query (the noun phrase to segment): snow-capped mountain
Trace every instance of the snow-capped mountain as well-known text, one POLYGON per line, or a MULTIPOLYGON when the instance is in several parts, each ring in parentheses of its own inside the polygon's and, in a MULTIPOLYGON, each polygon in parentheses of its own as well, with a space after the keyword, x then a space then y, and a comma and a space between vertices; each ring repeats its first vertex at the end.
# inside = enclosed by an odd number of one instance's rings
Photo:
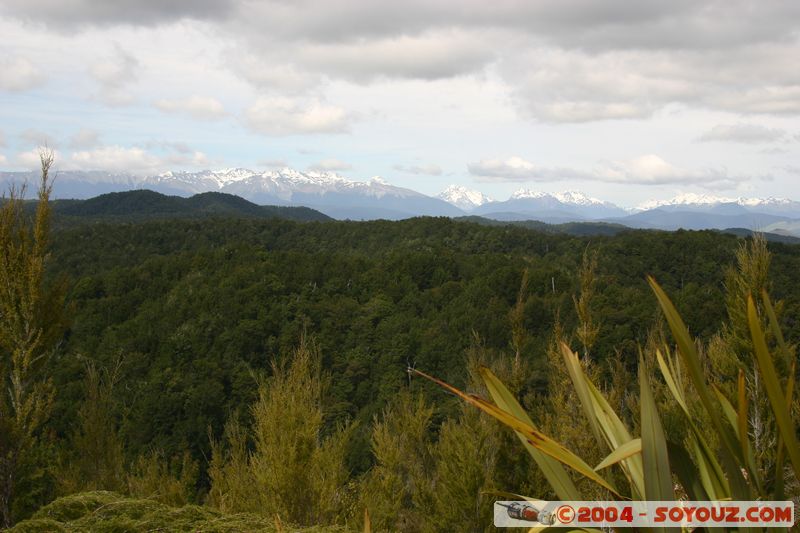
POLYGON ((437 196, 437 197, 465 211, 471 211, 482 205, 492 201, 491 198, 479 191, 462 186, 456 185, 451 185, 437 196))
POLYGON ((625 210, 611 203, 590 197, 577 191, 566 191, 558 193, 548 193, 524 188, 514 192, 508 200, 500 202, 491 202, 483 205, 475 210, 476 214, 510 220, 538 219, 547 222, 563 222, 579 220, 596 220, 605 218, 622 216, 626 214, 625 210))
MULTIPOLYGON (((688 193, 666 200, 648 201, 630 210, 576 191, 552 193, 523 188, 514 192, 506 201, 495 201, 480 192, 453 184, 435 198, 406 188, 395 186, 378 177, 365 181, 353 180, 333 172, 303 172, 288 168, 268 171, 253 171, 242 167, 194 172, 169 172, 145 177, 96 171, 60 171, 54 183, 53 198, 89 198, 105 193, 147 188, 165 194, 186 196, 213 191, 233 194, 262 205, 296 205, 307 206, 339 219, 398 219, 424 215, 458 217, 467 213, 497 220, 536 220, 552 223, 580 221, 597 221, 612 222, 636 228, 677 229, 711 229, 744 228, 763 231, 773 230, 788 233, 800 233, 800 202, 781 198, 739 198, 688 193)), ((35 185, 38 176, 32 172, 0 172, 0 187, 26 182, 35 185)), ((30 186, 27 194, 36 193, 30 186)))
MULTIPOLYGON (((412 190, 392 185, 377 176, 365 182, 352 180, 331 172, 302 172, 288 168, 271 171, 259 172, 241 168, 219 169, 196 172, 166 172, 158 175, 141 177, 115 175, 99 172, 60 172, 54 186, 53 198, 86 198, 109 192, 117 192, 134 189, 148 189, 167 194, 186 196, 212 191, 233 194, 262 205, 301 205, 311 207, 335 218, 366 219, 384 218, 396 219, 422 215, 437 216, 463 216, 462 210, 442 200, 430 197, 412 190)), ((31 181, 32 173, 0 173, 0 182, 31 181)))
POLYGON ((725 214, 735 214, 756 213, 783 216, 800 216, 800 202, 782 198, 769 197, 765 198, 730 197, 691 193, 685 193, 666 200, 652 200, 641 204, 634 209, 639 212, 657 209, 669 211, 710 212, 725 214))

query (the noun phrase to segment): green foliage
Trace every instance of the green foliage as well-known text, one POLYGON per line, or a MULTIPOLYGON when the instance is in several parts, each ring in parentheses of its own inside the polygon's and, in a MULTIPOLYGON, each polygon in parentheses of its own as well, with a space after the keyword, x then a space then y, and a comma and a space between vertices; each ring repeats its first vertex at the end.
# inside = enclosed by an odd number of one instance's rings
POLYGON ((590 253, 588 247, 584 252, 579 276, 580 284, 579 296, 573 298, 575 308, 578 320, 578 325, 575 332, 576 336, 583 346, 584 356, 588 358, 590 353, 596 342, 600 331, 600 325, 596 323, 591 308, 591 303, 596 289, 597 251, 590 253))
POLYGON ((198 466, 187 451, 181 457, 175 457, 170 460, 166 459, 163 454, 157 451, 153 451, 137 458, 127 475, 127 493, 134 497, 145 498, 174 506, 181 506, 195 500, 196 486, 198 474, 198 466))
POLYGON ((431 509, 432 486, 431 473, 435 467, 430 432, 433 414, 433 409, 427 405, 422 397, 403 392, 373 423, 372 436, 372 449, 375 459, 375 465, 365 476, 360 487, 361 505, 369 510, 374 530, 379 531, 423 531, 427 512, 431 509))
POLYGON ((221 533, 236 533, 245 531, 278 532, 289 530, 305 533, 332 533, 346 530, 335 526, 300 528, 285 525, 279 529, 274 521, 254 514, 224 514, 209 508, 192 505, 173 507, 148 499, 127 498, 114 493, 101 491, 81 493, 61 498, 42 508, 30 519, 18 524, 9 531, 15 533, 90 532, 107 533, 154 531, 221 533))
POLYGON ((12 189, 0 208, 0 389, 3 393, 0 397, 0 526, 10 527, 16 517, 30 511, 27 505, 32 493, 42 490, 36 481, 42 478, 43 465, 38 461, 48 446, 40 440, 43 426, 50 414, 54 398, 54 392, 46 363, 55 350, 65 328, 64 301, 65 283, 46 284, 45 269, 47 264, 50 215, 49 196, 51 188, 49 173, 53 160, 53 152, 41 151, 41 179, 38 192, 39 202, 32 221, 25 215, 21 198, 25 192, 12 189), (27 495, 19 494, 21 488, 25 488, 27 495))
POLYGON ((323 435, 324 417, 322 406, 327 382, 320 369, 320 356, 315 346, 304 341, 293 353, 289 363, 282 365, 275 362, 272 379, 260 386, 257 400, 251 408, 253 422, 250 432, 254 450, 245 456, 245 436, 234 421, 227 432, 229 450, 227 456, 220 449, 215 450, 211 472, 212 484, 210 502, 220 508, 231 511, 245 511, 275 516, 302 525, 342 522, 350 511, 350 496, 347 484, 349 475, 344 462, 346 445, 353 426, 340 426, 328 435, 323 435))
POLYGON ((475 412, 466 410, 459 418, 448 420, 442 425, 435 448, 435 483, 433 493, 432 509, 428 516, 428 531, 451 531, 474 532, 495 531, 492 522, 494 497, 491 493, 497 490, 497 465, 499 449, 503 442, 497 431, 497 423, 475 412))
POLYGON ((118 434, 118 422, 113 414, 114 386, 118 378, 118 365, 112 370, 105 369, 101 370, 90 361, 86 366, 86 375, 84 379, 85 398, 78 412, 79 425, 72 437, 66 456, 62 460, 57 477, 60 493, 67 494, 84 491, 106 490, 119 492, 125 489, 125 462, 123 444, 118 434))

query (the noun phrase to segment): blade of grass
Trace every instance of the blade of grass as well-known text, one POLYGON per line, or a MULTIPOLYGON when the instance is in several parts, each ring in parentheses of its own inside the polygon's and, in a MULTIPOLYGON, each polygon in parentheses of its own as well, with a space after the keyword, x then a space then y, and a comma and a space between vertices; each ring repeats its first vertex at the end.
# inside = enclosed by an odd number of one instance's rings
POLYGON ((644 469, 648 474, 645 478, 645 488, 647 500, 658 500, 662 501, 675 499, 672 483, 667 446, 665 437, 658 413, 656 404, 650 387, 649 378, 643 359, 640 359, 639 364, 640 397, 641 409, 642 454, 644 469))
POLYGON ((371 533, 372 531, 371 521, 368 509, 365 508, 364 515, 364 533, 371 533))
MULTIPOLYGON (((643 358, 640 358, 638 372, 640 391, 642 455, 644 469, 648 474, 645 478, 645 492, 647 500, 666 501, 675 501, 667 445, 657 408, 650 386, 649 377, 643 358)), ((651 531, 680 533, 680 528, 655 527, 648 529, 651 531)))
POLYGON ((416 369, 411 369, 411 372, 429 380, 500 421, 514 430, 521 432, 532 446, 567 466, 572 468, 582 475, 609 490, 617 496, 622 497, 618 490, 608 481, 599 475, 579 457, 560 444, 507 412, 479 397, 465 393, 447 383, 416 369))
POLYGON ((682 486, 692 501, 708 501, 712 499, 704 488, 699 471, 696 464, 692 460, 690 454, 680 445, 672 442, 668 442, 667 447, 670 459, 670 463, 682 486))
POLYGON ((697 462, 697 466, 707 493, 715 499, 728 498, 731 493, 728 481, 725 477, 721 466, 693 419, 687 405, 682 391, 677 384, 677 381, 672 371, 659 350, 656 350, 656 358, 666 383, 682 410, 692 432, 690 439, 697 462))
MULTIPOLYGON (((562 355, 574 385, 578 389, 586 393, 579 396, 585 415, 593 422, 603 439, 600 443, 605 442, 611 452, 620 446, 632 440, 632 437, 625 426, 597 388, 588 378, 585 373, 578 357, 566 344, 562 342, 561 347, 562 355)), ((620 465, 632 488, 633 498, 644 498, 644 472, 640 455, 635 455, 621 461, 620 465)))
POLYGON ((642 442, 640 438, 636 438, 618 447, 599 463, 594 469, 596 471, 606 468, 632 456, 641 453, 642 449, 642 442))
MULTIPOLYGON (((541 470, 548 482, 561 500, 582 500, 580 493, 564 468, 558 461, 540 451, 530 444, 525 435, 519 432, 515 432, 541 470)), ((534 423, 513 395, 488 367, 480 367, 479 372, 494 402, 499 407, 535 429, 534 423)))
MULTIPOLYGON (((777 317, 766 290, 762 291, 762 301, 769 320, 770 331, 773 333, 778 345, 785 357, 790 357, 793 353, 786 344, 784 337, 778 322, 777 317)), ((782 500, 784 496, 784 476, 783 467, 785 459, 785 453, 783 440, 780 433, 777 438, 777 448, 776 459, 775 484, 773 494, 774 499, 778 500, 782 500)), ((786 407, 791 416, 796 372, 797 358, 791 358, 791 367, 787 378, 786 401, 786 407)))
MULTIPOLYGON (((782 500, 784 496, 784 478, 783 467, 785 456, 783 441, 780 434, 777 439, 776 470, 775 477, 774 500, 782 500)), ((789 377, 787 380, 787 392, 786 396, 787 408, 791 414, 797 362, 795 358, 792 362, 789 377)))
POLYGON ((732 495, 745 500, 752 497, 751 491, 742 491, 748 485, 739 466, 747 463, 741 455, 741 449, 732 428, 722 422, 718 408, 706 382, 698 354, 694 343, 685 324, 669 298, 653 277, 648 277, 648 281, 657 298, 678 347, 699 398, 709 417, 722 445, 720 453, 722 464, 726 471, 732 495))
POLYGON ((779 431, 785 445, 786 450, 796 476, 800 479, 800 448, 787 404, 764 337, 752 297, 749 297, 747 308, 748 320, 755 353, 758 364, 758 370, 763 378, 763 383, 772 408, 779 431))
POLYGON ((712 384, 711 387, 719 402, 723 413, 731 426, 731 427, 736 428, 738 433, 738 415, 733 405, 724 394, 716 385, 712 384))
POLYGON ((583 370, 577 357, 563 341, 560 345, 562 355, 569 375, 594 435, 599 445, 606 443, 611 450, 613 447, 603 436, 599 423, 594 413, 591 396, 585 380, 583 370))

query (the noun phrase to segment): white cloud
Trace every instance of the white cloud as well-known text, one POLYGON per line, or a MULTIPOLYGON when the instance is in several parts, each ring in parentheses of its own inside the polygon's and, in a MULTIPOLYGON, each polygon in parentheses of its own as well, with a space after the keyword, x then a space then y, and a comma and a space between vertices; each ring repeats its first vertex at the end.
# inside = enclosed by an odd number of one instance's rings
POLYGON ((688 183, 693 184, 701 181, 705 178, 718 179, 720 175, 716 173, 690 171, 674 166, 655 154, 648 154, 628 160, 620 161, 609 161, 598 166, 593 174, 603 181, 622 183, 650 184, 655 185, 681 183, 688 183))
POLYGON ((0 165, 6 165, 8 162, 8 160, 6 156, 2 154, 0 154, 0 165))
POLYGON ((161 99, 154 102, 155 107, 165 112, 172 113, 180 113, 185 114, 197 119, 208 120, 219 119, 227 115, 223 106, 216 98, 194 95, 184 99, 161 99))
POLYGON ((94 148, 100 144, 99 133, 93 129, 87 128, 80 128, 70 139, 69 144, 70 148, 77 149, 83 149, 94 148))
POLYGON ((438 176, 442 175, 443 171, 438 165, 434 164, 408 165, 397 164, 392 167, 397 171, 409 174, 421 175, 438 176))
MULTIPOLYGON (((38 148, 17 153, 14 159, 15 166, 31 170, 37 170, 41 168, 40 149, 38 148)), ((56 162, 60 161, 62 157, 60 152, 56 150, 53 150, 53 154, 56 162)))
POLYGON ((78 151, 71 154, 68 162, 76 167, 85 170, 101 170, 117 172, 145 173, 160 168, 161 164, 161 159, 139 147, 126 148, 119 146, 108 146, 90 150, 78 151))
POLYGON ((468 164, 468 172, 480 180, 485 181, 510 182, 528 182, 533 181, 544 182, 555 181, 559 179, 581 177, 585 175, 570 169, 559 169, 542 167, 518 156, 513 156, 506 159, 488 159, 468 164))
POLYGON ((67 169, 90 170, 99 170, 111 172, 144 175, 156 174, 181 167, 203 168, 209 165, 209 159, 204 153, 197 151, 188 153, 172 152, 160 155, 139 147, 124 147, 115 145, 101 147, 91 150, 75 151, 60 166, 67 169))
POLYGON ((523 158, 516 156, 504 160, 496 159, 483 160, 468 165, 468 172, 482 181, 507 182, 556 182, 564 180, 573 180, 642 185, 656 185, 677 184, 696 185, 704 187, 730 187, 735 184, 753 178, 746 176, 732 176, 724 169, 689 170, 671 164, 653 153, 627 160, 602 162, 589 171, 564 167, 553 167, 539 166, 523 158))
POLYGON ((4 134, 1 130, 0 132, 0 148, 6 146, 6 139, 4 134))
POLYGON ((324 159, 314 164, 310 165, 309 169, 319 171, 343 171, 350 170, 353 168, 351 164, 344 162, 334 158, 327 158, 329 159, 324 159))
POLYGON ((19 56, 8 56, 0 58, 0 90, 11 91, 25 91, 39 86, 45 81, 45 77, 41 70, 27 59, 19 56))
POLYGON ((326 104, 318 100, 299 102, 287 98, 273 97, 261 97, 245 112, 244 119, 247 126, 255 132, 271 136, 278 136, 298 134, 337 133, 343 133, 349 131, 349 119, 343 108, 326 104))

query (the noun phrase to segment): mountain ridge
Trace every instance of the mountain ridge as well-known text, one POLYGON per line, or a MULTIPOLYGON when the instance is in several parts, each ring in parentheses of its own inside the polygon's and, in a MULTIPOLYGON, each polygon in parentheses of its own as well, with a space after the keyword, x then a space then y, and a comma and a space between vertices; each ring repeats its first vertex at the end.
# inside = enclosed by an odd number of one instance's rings
MULTIPOLYGON (((482 192, 459 185, 452 185, 435 197, 389 183, 380 177, 362 181, 347 178, 335 172, 311 171, 304 172, 289 168, 261 171, 235 167, 194 172, 169 171, 156 175, 137 177, 129 174, 94 171, 63 171, 58 173, 53 192, 53 198, 89 198, 105 193, 149 189, 162 194, 183 197, 212 192, 234 195, 258 205, 287 206, 305 206, 333 218, 357 220, 382 219, 394 220, 419 216, 438 216, 455 217, 474 215, 504 221, 538 220, 546 223, 605 222, 640 228, 673 229, 721 229, 737 227, 755 230, 770 228, 792 235, 800 235, 800 202, 784 198, 735 198, 687 193, 669 199, 646 202, 634 208, 625 208, 574 190, 552 193, 526 188, 517 189, 507 200, 493 200, 482 192)), ((33 172, 0 172, 0 185, 24 181, 35 182, 36 176, 33 172)))

